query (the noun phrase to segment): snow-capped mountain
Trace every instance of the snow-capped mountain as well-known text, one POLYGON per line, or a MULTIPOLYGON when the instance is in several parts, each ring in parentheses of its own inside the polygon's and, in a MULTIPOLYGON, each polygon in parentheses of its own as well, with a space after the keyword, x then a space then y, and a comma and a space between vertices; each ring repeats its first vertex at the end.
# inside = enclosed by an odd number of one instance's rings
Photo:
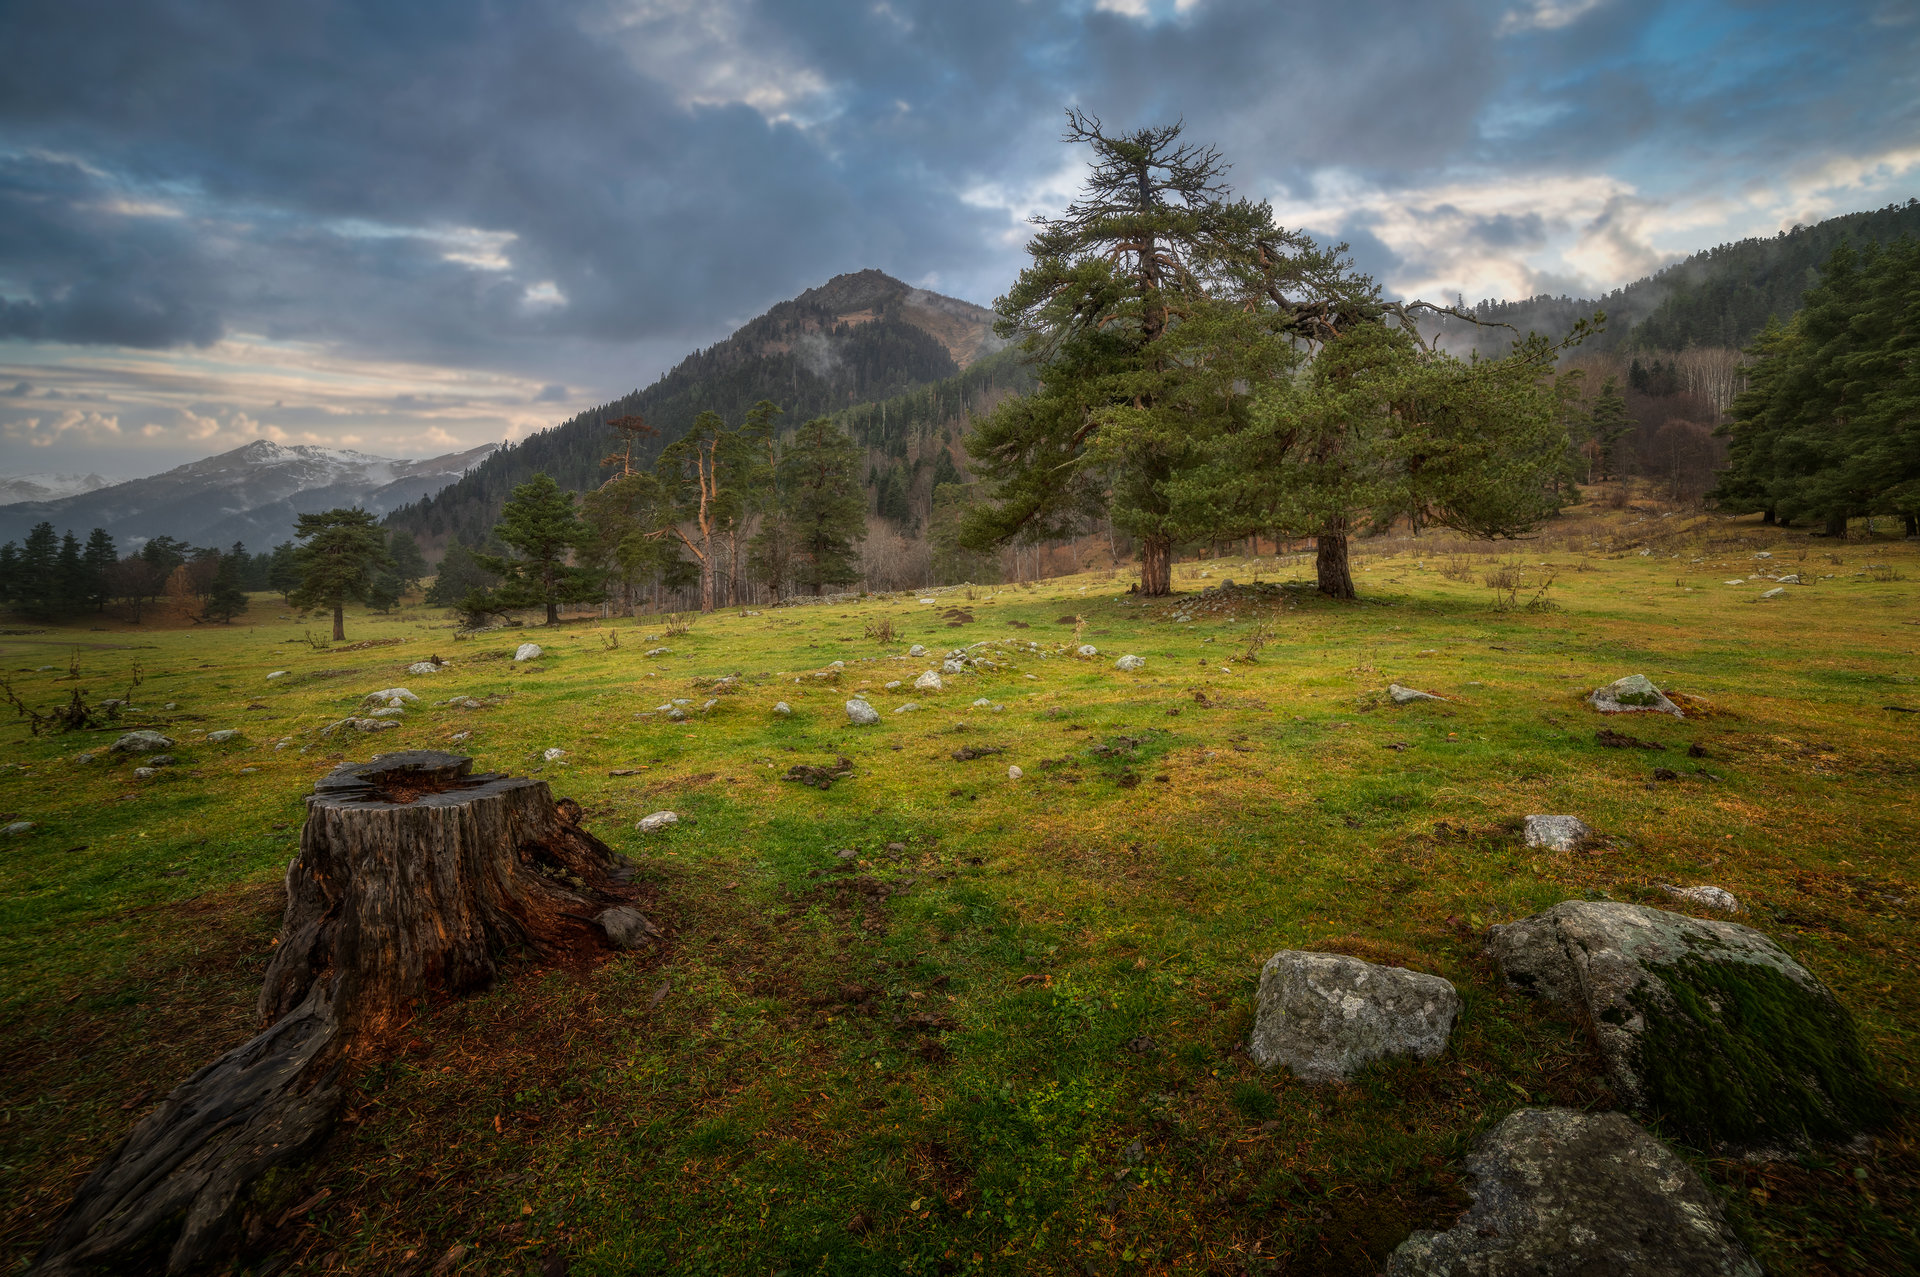
POLYGON ((52 501, 93 491, 109 485, 112 481, 97 474, 86 475, 35 473, 22 475, 0 476, 0 505, 31 501, 52 501))
POLYGON ((240 540, 257 551, 292 538, 296 514, 356 505, 379 515, 445 487, 499 446, 495 444, 424 460, 383 458, 341 449, 259 441, 143 479, 113 484, 57 499, 37 499, 0 505, 0 542, 21 539, 32 526, 44 520, 84 538, 93 527, 104 527, 125 549, 156 535, 171 535, 197 544, 225 546, 240 540))

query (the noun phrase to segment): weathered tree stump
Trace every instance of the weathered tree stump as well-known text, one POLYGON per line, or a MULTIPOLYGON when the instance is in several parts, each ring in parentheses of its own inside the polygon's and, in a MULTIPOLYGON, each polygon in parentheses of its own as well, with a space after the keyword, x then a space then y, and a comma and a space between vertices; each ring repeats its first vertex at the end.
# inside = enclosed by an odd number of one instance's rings
POLYGON ((179 1273, 204 1260, 220 1242, 247 1190, 266 1170, 312 1151, 327 1135, 349 1071, 380 1053, 421 1007, 489 984, 503 955, 530 950, 549 961, 583 957, 644 942, 654 929, 630 904, 625 871, 609 848, 578 827, 578 805, 553 799, 545 781, 471 772, 471 758, 416 750, 338 767, 314 787, 297 857, 288 868, 284 923, 258 999, 263 1032, 186 1079, 87 1179, 32 1270, 47 1275, 82 1272, 154 1243, 156 1234, 180 1221, 166 1269, 179 1273))

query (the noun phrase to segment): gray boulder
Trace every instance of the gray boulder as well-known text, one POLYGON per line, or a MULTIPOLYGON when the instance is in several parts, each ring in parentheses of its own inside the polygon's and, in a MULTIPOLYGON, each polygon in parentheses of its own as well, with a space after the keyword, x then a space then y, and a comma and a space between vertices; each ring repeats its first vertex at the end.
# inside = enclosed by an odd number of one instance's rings
POLYGON ((1406 687, 1397 683, 1392 683, 1387 690, 1389 697, 1395 704, 1402 705, 1420 701, 1438 701, 1444 699, 1434 694, 1406 687))
POLYGON ((595 921, 610 942, 618 948, 630 950, 641 948, 660 934, 647 917, 631 905, 617 905, 604 910, 597 915, 595 921))
POLYGON ((1587 699, 1598 711, 1606 713, 1631 712, 1661 712, 1684 718, 1684 713, 1645 676, 1636 674, 1625 677, 1593 692, 1587 699))
POLYGON ((950 675, 957 675, 966 671, 965 657, 949 657, 942 662, 941 672, 950 675))
POLYGON ((656 832, 667 827, 678 823, 679 819, 676 813, 670 810, 653 813, 641 819, 636 826, 638 831, 646 833, 656 832))
POLYGON ((174 744, 173 740, 155 731, 142 729, 125 733, 110 746, 111 752, 122 753, 144 753, 171 748, 174 744))
POLYGON ((845 707, 850 722, 855 725, 872 725, 881 721, 878 713, 865 699, 855 698, 846 702, 845 707))
POLYGON ((1456 990, 1446 979, 1398 968, 1374 965, 1350 956, 1289 950, 1276 953, 1262 969, 1249 1052, 1263 1069, 1283 1064, 1306 1082, 1322 1083, 1346 1080, 1367 1063, 1392 1055, 1411 1055, 1424 1060, 1438 1055, 1445 1047, 1461 1003, 1456 990))
POLYGON ((382 703, 389 707, 403 707, 408 704, 417 703, 419 698, 407 688, 388 688, 369 693, 363 699, 363 704, 382 703))
POLYGON ((529 642, 518 645, 513 659, 517 662, 523 662, 537 659, 543 655, 543 648, 535 643, 529 642))
POLYGON ((35 828, 35 822, 21 820, 9 823, 4 828, 0 828, 0 833, 9 836, 21 836, 35 828))
POLYGON ((1572 851, 1593 834, 1593 830, 1577 817, 1570 815, 1554 815, 1536 814, 1525 817, 1523 834, 1528 847, 1544 847, 1558 851, 1572 851))
POLYGON ((943 686, 940 674, 929 669, 916 678, 913 685, 916 690, 935 691, 942 690, 943 686))
POLYGON ((780 716, 790 716, 793 712, 791 707, 786 701, 777 701, 773 708, 773 713, 780 716))
POLYGON ((1880 1123, 1888 1110, 1849 1016, 1828 987, 1766 936, 1746 926, 1625 903, 1569 900, 1518 922, 1490 928, 1486 949, 1510 984, 1567 1009, 1591 1030, 1614 1086, 1628 1107, 1666 1118, 1669 1130, 1700 1146, 1776 1151, 1800 1146, 1807 1136, 1842 1140, 1880 1123))
POLYGON ((1115 669, 1124 672, 1131 672, 1143 669, 1146 663, 1145 658, 1132 654, 1126 654, 1118 658, 1115 663, 1115 669))
POLYGON ((913 644, 906 654, 911 658, 922 658, 928 656, 928 651, 923 644, 913 644))
POLYGON ((243 735, 239 729, 222 729, 208 733, 206 739, 207 743, 223 744, 238 739, 243 735))
POLYGON ((1677 1154, 1621 1113, 1584 1113, 1567 1109, 1521 1109, 1488 1131, 1465 1161, 1474 1204, 1449 1232, 1414 1232, 1389 1258, 1386 1277, 1586 1277, 1589 1273, 1631 1277, 1760 1277, 1762 1271, 1725 1222, 1720 1202, 1677 1154))

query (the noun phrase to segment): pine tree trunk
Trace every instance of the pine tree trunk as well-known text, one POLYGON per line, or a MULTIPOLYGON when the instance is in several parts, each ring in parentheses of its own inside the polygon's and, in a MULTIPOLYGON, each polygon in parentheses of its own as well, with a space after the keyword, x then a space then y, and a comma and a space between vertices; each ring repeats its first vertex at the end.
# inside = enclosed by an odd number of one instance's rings
POLYGON ((338 767, 315 786, 298 856, 287 871, 287 909, 257 1004, 265 1031, 186 1079, 87 1179, 32 1271, 48 1275, 84 1272, 153 1246, 155 1233, 181 1222, 166 1265, 171 1274, 202 1265, 214 1254, 248 1190, 270 1168, 302 1156, 325 1139, 348 1072, 374 1060, 425 1004, 488 985, 502 955, 529 950, 548 960, 578 959, 613 946, 643 943, 653 927, 630 905, 626 877, 609 848, 578 827, 578 805, 553 800, 545 782, 496 774, 472 775, 469 757, 418 750, 338 767))
POLYGON ((545 604, 546 614, 546 624, 550 626, 557 624, 558 618, 557 604, 553 601, 549 601, 545 604))
POLYGON ((1345 520, 1340 520, 1326 527, 1316 538, 1316 563, 1317 585, 1319 592, 1335 599, 1354 599, 1356 594, 1350 571, 1347 534, 1345 520))
POLYGON ((1763 526, 1772 526, 1776 524, 1776 511, 1770 508, 1763 511, 1763 517, 1762 522, 1763 526))
POLYGON ((1162 536, 1149 536, 1142 539, 1140 592, 1145 596, 1154 597, 1166 596, 1171 590, 1171 564, 1172 550, 1170 538, 1162 536))
POLYGON ((1826 520, 1826 536, 1835 538, 1845 539, 1847 535, 1847 526, 1848 520, 1846 514, 1829 515, 1826 520))
POLYGON ((332 637, 334 641, 344 641, 345 637, 344 628, 344 610, 342 604, 336 604, 333 609, 332 626, 332 637))

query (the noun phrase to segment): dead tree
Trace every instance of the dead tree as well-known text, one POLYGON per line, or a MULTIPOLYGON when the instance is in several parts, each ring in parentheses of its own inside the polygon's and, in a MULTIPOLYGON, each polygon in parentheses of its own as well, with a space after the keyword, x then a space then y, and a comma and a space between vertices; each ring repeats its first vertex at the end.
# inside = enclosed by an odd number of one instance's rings
POLYGON ((156 1235, 181 1220, 166 1263, 170 1274, 199 1265, 219 1246, 249 1188, 270 1168, 300 1158, 324 1141, 350 1073, 378 1056, 421 1008, 491 983, 501 954, 527 951, 559 962, 640 945, 658 933, 631 903, 630 875, 610 849, 579 827, 579 808, 569 800, 554 801, 545 782, 493 773, 472 775, 470 757, 418 750, 340 766, 314 787, 297 857, 288 867, 285 918, 258 1000, 263 1031, 179 1084, 86 1180, 31 1271, 46 1275, 84 1272, 155 1244, 156 1235))

